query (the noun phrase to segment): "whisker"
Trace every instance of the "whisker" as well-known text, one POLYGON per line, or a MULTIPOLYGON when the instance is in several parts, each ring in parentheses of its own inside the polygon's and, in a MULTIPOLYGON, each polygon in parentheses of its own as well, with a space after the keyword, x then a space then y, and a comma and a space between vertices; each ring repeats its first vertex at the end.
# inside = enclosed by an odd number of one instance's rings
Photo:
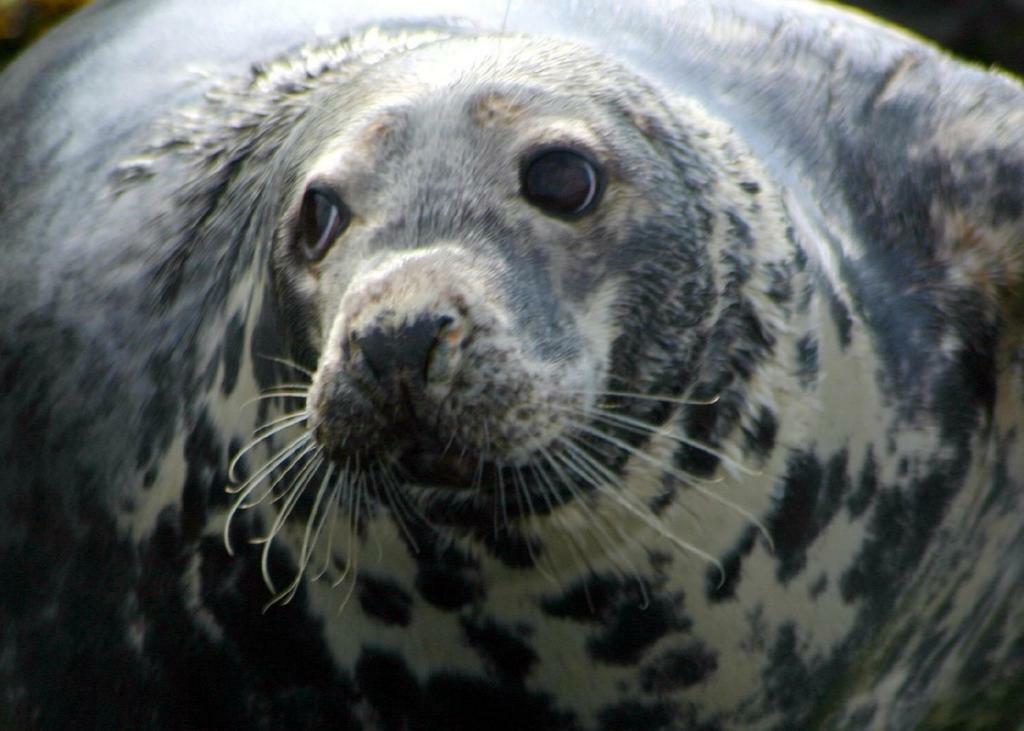
POLYGON ((279 416, 258 426, 254 430, 254 437, 261 439, 265 438, 267 430, 273 429, 275 433, 280 430, 278 427, 286 427, 304 420, 310 415, 306 409, 300 409, 279 416))
POLYGON ((586 515, 588 526, 598 531, 608 547, 613 569, 622 581, 628 581, 627 572, 640 585, 641 591, 645 591, 645 584, 635 564, 627 557, 619 553, 618 545, 633 543, 643 549, 643 544, 635 537, 622 531, 621 527, 595 512, 587 503, 587 496, 577 490, 570 477, 566 475, 558 463, 560 462, 586 483, 596 488, 601 479, 588 473, 585 465, 578 464, 569 454, 551 452, 551 464, 562 477, 563 482, 573 494, 575 503, 586 515), (614 539, 607 529, 614 530, 620 540, 614 539))
POLYGON ((357 480, 351 485, 355 494, 354 507, 350 515, 349 549, 346 556, 346 565, 342 575, 331 585, 336 588, 344 582, 351 571, 352 577, 349 587, 339 606, 337 613, 340 616, 354 592, 355 586, 358 580, 358 571, 357 567, 359 556, 358 525, 363 493, 362 485, 365 481, 365 473, 360 473, 357 459, 356 466, 357 480))
POLYGON ((256 357, 283 365, 294 369, 308 376, 312 379, 315 375, 313 371, 306 368, 291 360, 274 356, 262 354, 255 354, 256 357))
POLYGON ((333 537, 340 507, 342 487, 347 484, 349 476, 348 461, 346 463, 338 477, 334 482, 329 500, 330 504, 330 517, 328 518, 330 525, 324 551, 324 558, 321 570, 312 576, 312 580, 319 581, 328 570, 333 553, 333 537))
MULTIPOLYGON (((378 481, 382 475, 379 471, 370 471, 368 474, 367 494, 371 493, 377 504, 380 504, 380 495, 381 489, 378 481)), ((383 548, 378 531, 369 531, 368 534, 373 538, 375 546, 377 550, 377 557, 375 565, 380 565, 383 559, 383 548)), ((374 504, 369 498, 369 494, 367 496, 367 521, 371 519, 373 511, 371 510, 374 504)))
MULTIPOLYGON (((334 466, 330 464, 326 478, 322 480, 311 512, 308 517, 302 545, 299 554, 298 566, 292 581, 272 598, 265 608, 278 604, 284 605, 289 603, 294 597, 301 583, 312 549, 308 550, 310 535, 310 530, 316 518, 322 498, 326 490, 327 484, 334 466)), ((325 460, 318 454, 318 458, 312 463, 314 467, 305 476, 296 479, 302 481, 302 487, 298 489, 298 494, 303 493, 313 477, 319 470, 325 460)), ((264 548, 264 556, 267 552, 274 535, 273 531, 267 538, 264 548)), ((314 545, 320 530, 323 526, 323 518, 318 523, 318 529, 313 537, 314 545)))
MULTIPOLYGON (((224 489, 230 494, 235 494, 247 492, 248 488, 262 480, 285 459, 305 442, 312 440, 312 433, 305 432, 280 450, 252 475, 239 485, 235 486, 229 485, 224 489)), ((231 477, 230 468, 228 477, 231 477)))
MULTIPOLYGON (((719 560, 707 552, 680 538, 666 528, 663 522, 653 515, 643 506, 638 506, 630 499, 627 492, 618 492, 610 488, 606 481, 595 485, 595 488, 611 498, 624 509, 639 519, 658 534, 682 550, 702 558, 716 567, 723 582, 725 578, 724 568, 719 560)), ((581 459, 586 461, 592 465, 594 469, 610 477, 614 477, 602 464, 593 457, 585 452, 582 446, 569 439, 561 440, 568 450, 572 451, 581 459)))
POLYGON ((510 521, 506 504, 507 500, 503 474, 503 465, 500 463, 495 463, 498 486, 499 503, 503 522, 503 528, 508 532, 510 525, 510 521))
POLYGON ((400 485, 390 465, 385 464, 382 473, 382 477, 386 499, 400 530, 408 543, 412 548, 414 553, 419 554, 419 546, 406 522, 411 517, 407 511, 408 507, 405 503, 405 498, 402 494, 400 485))
POLYGON ((240 408, 246 408, 261 401, 277 399, 308 399, 308 391, 281 391, 273 393, 266 393, 249 399, 242 404, 240 408))
POLYGON ((745 466, 735 458, 721 450, 687 436, 679 434, 670 429, 655 427, 637 419, 604 411, 598 411, 595 415, 599 414, 598 418, 606 419, 608 423, 614 423, 637 433, 648 433, 666 436, 677 443, 702 451, 721 460, 726 466, 752 477, 763 477, 763 472, 745 466))
POLYGON ((571 529, 564 514, 554 506, 554 502, 558 502, 560 508, 564 507, 565 503, 558 499, 557 491, 542 468, 545 464, 549 464, 552 458, 546 448, 538 444, 538 451, 544 463, 534 466, 534 471, 539 477, 538 487, 542 498, 545 502, 551 517, 561 530, 562 534, 569 539, 566 544, 576 563, 582 583, 585 597, 592 615, 595 611, 587 579, 593 570, 589 562, 584 556, 585 551, 579 544, 575 531, 571 529))
POLYGON ((612 436, 584 424, 576 422, 572 424, 572 428, 589 434, 623 450, 639 459, 655 466, 676 478, 703 496, 728 508, 745 518, 758 529, 768 543, 770 549, 774 551, 774 543, 766 527, 753 513, 713 491, 709 490, 698 484, 690 477, 670 464, 658 459, 627 443, 612 436))
MULTIPOLYGON (((317 470, 324 460, 321 455, 323 450, 314 442, 309 446, 315 450, 317 458, 310 461, 296 477, 292 484, 294 485, 296 481, 307 479, 311 479, 312 475, 307 478, 305 473, 317 470), (317 466, 313 467, 314 463, 317 466)), ((273 495, 269 504, 274 504, 285 498, 291 492, 292 488, 290 487, 278 494, 273 495)), ((280 480, 274 480, 276 484, 280 480)))
POLYGON ((352 498, 348 502, 352 506, 349 515, 349 533, 345 567, 340 577, 331 583, 335 589, 344 582, 357 561, 357 554, 359 545, 358 538, 358 526, 360 507, 362 500, 362 483, 366 477, 359 471, 358 458, 355 469, 355 479, 347 485, 352 498))
MULTIPOLYGON (((252 492, 246 492, 246 501, 239 505, 241 509, 246 510, 261 504, 267 497, 273 494, 275 488, 289 473, 302 460, 312 452, 316 451, 318 448, 315 442, 310 441, 293 460, 286 469, 282 470, 274 479, 263 491, 259 498, 249 501, 248 497, 252 492)), ((275 496, 271 501, 271 503, 275 502, 280 498, 275 496)))
POLYGON ((294 412, 279 419, 264 425, 256 430, 271 428, 267 431, 258 434, 250 442, 243 446, 230 462, 228 468, 228 477, 231 482, 238 482, 237 467, 243 456, 249 452, 259 444, 274 435, 300 423, 308 417, 307 411, 294 412))
MULTIPOLYGON (((251 542, 258 544, 262 542, 263 548, 261 555, 261 573, 265 583, 272 592, 276 592, 275 588, 269 573, 269 552, 273 541, 287 520, 316 470, 312 469, 307 465, 289 489, 285 493, 287 497, 268 533, 263 537, 255 539, 251 542)), ((281 600, 283 593, 276 593, 275 597, 267 607, 281 600)), ((309 464, 316 464, 316 459, 309 464)))
POLYGON ((594 397, 598 399, 605 397, 630 398, 636 400, 642 400, 660 402, 688 406, 704 406, 713 405, 720 401, 720 396, 716 395, 708 399, 690 399, 674 396, 610 390, 564 390, 565 393, 585 395, 594 397))
MULTIPOLYGON (((554 408, 585 418, 589 418, 620 427, 631 432, 645 435, 664 436, 675 442, 704 452, 720 460, 727 466, 751 477, 761 477, 763 473, 744 466, 733 457, 720 450, 664 427, 660 427, 625 415, 613 413, 603 409, 596 409, 588 411, 572 407, 555 405, 554 408)), ((698 481, 702 479, 691 476, 687 479, 698 481)))
MULTIPOLYGON (((297 587, 300 579, 303 575, 312 555, 326 520, 330 513, 329 506, 321 512, 321 506, 325 495, 329 494, 328 487, 336 466, 329 462, 326 473, 321 483, 306 523, 303 540, 299 553, 300 561, 292 587, 297 587)), ((317 469, 324 463, 322 459, 318 462, 317 469)))
MULTIPOLYGON (((527 515, 527 520, 533 527, 535 533, 542 535, 542 531, 537 530, 535 522, 538 518, 534 510, 528 487, 526 485, 519 466, 514 464, 512 474, 517 503, 521 514, 527 515), (523 502, 525 498, 528 513, 523 510, 523 502)), ((534 552, 532 542, 527 534, 523 536, 531 562, 540 572, 553 586, 557 587, 561 584, 552 573, 545 569, 534 552)))
POLYGON ((306 441, 310 439, 309 434, 304 434, 278 452, 273 458, 237 489, 227 488, 228 493, 237 493, 238 495, 227 514, 223 531, 224 542, 228 554, 233 557, 234 553, 229 534, 231 522, 235 514, 247 499, 251 492, 275 469, 285 461, 291 459, 284 473, 290 471, 300 460, 306 452, 292 458, 296 451, 300 450, 306 441))

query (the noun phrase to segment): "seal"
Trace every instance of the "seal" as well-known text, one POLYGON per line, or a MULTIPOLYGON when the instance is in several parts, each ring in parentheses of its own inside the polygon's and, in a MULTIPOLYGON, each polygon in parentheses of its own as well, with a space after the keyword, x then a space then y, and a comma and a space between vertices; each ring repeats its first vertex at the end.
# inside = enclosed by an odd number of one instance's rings
POLYGON ((1020 296, 1024 262, 1024 88, 1012 78, 967 66, 869 19, 806 3, 640 5, 625 19, 613 4, 459 8, 386 2, 361 10, 263 4, 253 13, 173 3, 98 3, 57 30, 0 76, 0 153, 11 171, 0 183, 0 312, 0 568, 0 683, 4 726, 129 728, 578 729, 1011 728, 1023 718, 1024 612, 1015 594, 1024 579, 1024 390, 1020 296))

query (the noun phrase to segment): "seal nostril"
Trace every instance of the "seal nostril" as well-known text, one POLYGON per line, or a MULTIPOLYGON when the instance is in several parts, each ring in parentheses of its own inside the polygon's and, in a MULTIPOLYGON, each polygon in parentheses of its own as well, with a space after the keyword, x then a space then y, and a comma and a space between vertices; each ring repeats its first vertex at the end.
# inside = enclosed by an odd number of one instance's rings
POLYGON ((398 328, 372 327, 364 332, 352 335, 351 341, 362 353, 368 367, 378 381, 386 381, 402 377, 425 382, 431 353, 435 347, 443 330, 453 324, 453 318, 446 315, 424 315, 398 328))

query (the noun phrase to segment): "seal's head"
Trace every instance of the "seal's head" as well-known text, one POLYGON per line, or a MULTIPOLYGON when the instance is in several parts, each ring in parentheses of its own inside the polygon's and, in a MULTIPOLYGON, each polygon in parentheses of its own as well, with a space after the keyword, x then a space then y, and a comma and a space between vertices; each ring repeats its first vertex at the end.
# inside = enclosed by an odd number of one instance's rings
MULTIPOLYGON (((672 113, 647 84, 580 47, 526 39, 478 37, 437 42, 383 61, 342 86, 324 85, 310 102, 313 111, 295 135, 318 142, 307 166, 294 175, 293 196, 276 236, 273 267, 298 352, 316 353, 317 366, 308 401, 310 431, 321 454, 340 469, 377 473, 385 483, 401 482, 427 504, 430 517, 446 522, 491 520, 498 500, 506 515, 524 509, 524 496, 535 513, 559 505, 589 483, 567 479, 560 457, 608 426, 589 422, 594 403, 614 392, 682 391, 702 352, 707 324, 717 305, 708 244, 708 216, 701 204, 712 177, 672 113)), ((599 471, 614 463, 616 450, 608 444, 589 469, 599 471)))

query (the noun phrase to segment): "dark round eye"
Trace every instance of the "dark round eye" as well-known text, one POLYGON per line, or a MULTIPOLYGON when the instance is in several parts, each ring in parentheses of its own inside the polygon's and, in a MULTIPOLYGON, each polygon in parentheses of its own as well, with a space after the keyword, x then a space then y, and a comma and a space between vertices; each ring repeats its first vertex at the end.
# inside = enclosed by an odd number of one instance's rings
POLYGON ((603 170, 587 154, 575 149, 560 146, 542 148, 525 159, 521 171, 521 192, 529 203, 554 216, 573 219, 583 216, 593 210, 599 201, 604 187, 603 170))
POLYGON ((303 257, 310 263, 318 261, 324 257, 335 241, 348 226, 351 219, 351 212, 332 189, 322 185, 313 185, 305 191, 300 214, 299 249, 303 257))

